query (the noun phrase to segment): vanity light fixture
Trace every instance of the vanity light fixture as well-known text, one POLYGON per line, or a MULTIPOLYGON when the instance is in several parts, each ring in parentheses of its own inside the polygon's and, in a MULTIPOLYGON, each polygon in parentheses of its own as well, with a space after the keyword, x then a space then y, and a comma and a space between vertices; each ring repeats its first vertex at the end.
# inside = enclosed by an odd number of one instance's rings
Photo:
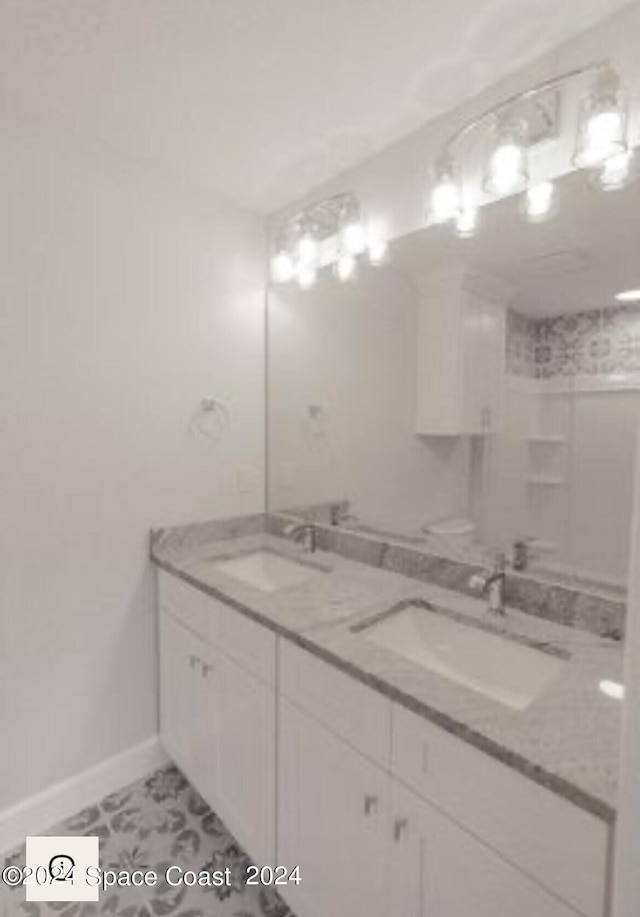
POLYGON ((474 236, 478 230, 479 220, 479 211, 477 207, 468 203, 464 203, 461 207, 457 215, 455 225, 455 231, 459 238, 470 238, 474 236))
POLYGON ((591 89, 582 101, 579 111, 576 145, 572 163, 578 168, 602 168, 610 158, 624 154, 627 150, 627 112, 626 99, 620 87, 620 79, 616 71, 607 63, 597 69, 591 89))
POLYGON ((357 273, 357 260, 354 254, 347 252, 342 252, 334 264, 334 272, 336 277, 342 282, 346 282, 355 280, 357 273))
POLYGON ((306 230, 298 241, 297 250, 297 258, 299 265, 309 268, 313 268, 317 263, 319 256, 319 243, 311 231, 306 230))
POLYGON ((592 185, 601 191, 609 191, 622 189, 637 179, 638 174, 636 157, 631 149, 614 155, 606 160, 601 169, 593 171, 591 178, 592 185))
POLYGON ((387 243, 380 232, 368 232, 362 220, 359 202, 353 193, 344 193, 318 202, 287 219, 278 231, 271 263, 271 277, 274 283, 284 283, 296 279, 301 289, 307 290, 314 286, 321 261, 332 261, 335 276, 342 282, 353 280, 357 274, 358 258, 366 254, 371 264, 375 266, 383 263, 387 255, 387 243))
POLYGON ((309 290, 315 286, 317 279, 317 272, 315 267, 307 265, 300 265, 297 270, 296 275, 299 286, 301 290, 309 290))
POLYGON ((296 266, 290 253, 284 250, 280 250, 275 253, 272 259, 271 266, 271 275, 275 283, 286 283, 293 279, 296 275, 296 266))
POLYGON ((486 196, 505 197, 524 190, 521 212, 529 222, 541 222, 557 212, 558 198, 556 187, 542 177, 530 185, 529 172, 529 153, 542 142, 558 139, 560 124, 559 110, 563 91, 568 84, 590 77, 591 83, 578 109, 575 146, 571 162, 575 167, 589 171, 591 184, 601 190, 613 190, 623 187, 637 175, 633 151, 629 149, 627 99, 617 72, 608 61, 596 61, 570 70, 513 95, 465 123, 448 138, 435 162, 428 220, 431 224, 452 223, 458 236, 465 237, 475 231, 475 221, 465 207, 463 187, 469 187, 469 177, 465 175, 465 156, 475 166, 484 142, 481 186, 486 196))
POLYGON ((535 223, 543 222, 553 216, 557 210, 558 196, 558 192, 556 187, 553 182, 547 180, 538 183, 529 187, 523 196, 523 210, 524 214, 529 221, 535 223))
POLYGON ((502 122, 497 118, 489 134, 489 152, 487 166, 483 182, 483 189, 491 194, 504 195, 515 193, 528 184, 527 146, 527 130, 524 121, 514 119, 502 122))
POLYGON ((387 241, 380 232, 371 230, 368 235, 367 249, 369 261, 373 266, 379 266, 385 263, 388 257, 389 246, 387 241))
POLYGON ((625 688, 623 684, 610 680, 604 680, 600 681, 599 686, 600 691, 609 697, 619 700, 623 700, 625 696, 625 688))
POLYGON ((623 291, 616 294, 615 298, 618 302, 627 304, 632 303, 640 303, 640 289, 631 289, 629 290, 623 291))
POLYGON ((339 243, 341 251, 352 256, 357 256, 363 253, 366 247, 366 236, 364 227, 362 223, 359 219, 349 221, 341 230, 339 236, 339 243))
POLYGON ((456 219, 460 209, 461 192, 453 156, 445 152, 439 159, 435 168, 436 182, 431 195, 431 201, 430 218, 433 223, 445 223, 456 219))

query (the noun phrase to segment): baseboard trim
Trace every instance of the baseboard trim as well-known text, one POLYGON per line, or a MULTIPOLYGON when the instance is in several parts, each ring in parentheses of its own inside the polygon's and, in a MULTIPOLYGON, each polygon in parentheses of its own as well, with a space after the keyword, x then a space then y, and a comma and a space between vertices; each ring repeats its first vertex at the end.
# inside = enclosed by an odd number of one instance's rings
POLYGON ((139 779, 147 773, 169 762, 157 735, 149 739, 35 795, 12 807, 0 812, 0 851, 8 851, 22 844, 27 835, 37 835, 89 805, 120 788, 139 779))

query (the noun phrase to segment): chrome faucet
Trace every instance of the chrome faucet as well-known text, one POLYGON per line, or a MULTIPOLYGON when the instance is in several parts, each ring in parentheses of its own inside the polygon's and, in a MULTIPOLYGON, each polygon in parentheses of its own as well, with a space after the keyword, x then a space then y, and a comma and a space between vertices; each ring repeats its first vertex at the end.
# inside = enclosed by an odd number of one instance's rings
POLYGON ((502 551, 496 555, 493 567, 484 573, 474 574, 469 581, 469 586, 488 598, 488 610, 493 614, 501 616, 506 615, 505 597, 506 575, 506 555, 502 551))
POLYGON ((355 521, 357 517, 350 512, 349 509, 348 504, 342 503, 331 504, 330 511, 330 524, 335 527, 339 526, 343 523, 350 521, 355 521))
POLYGON ((514 570, 523 571, 527 569, 531 558, 531 545, 534 538, 519 538, 513 542, 513 556, 512 563, 514 570))
POLYGON ((316 526, 312 523, 307 523, 297 524, 293 523, 284 527, 284 535, 288 538, 297 543, 302 542, 304 551, 316 552, 317 536, 316 526))

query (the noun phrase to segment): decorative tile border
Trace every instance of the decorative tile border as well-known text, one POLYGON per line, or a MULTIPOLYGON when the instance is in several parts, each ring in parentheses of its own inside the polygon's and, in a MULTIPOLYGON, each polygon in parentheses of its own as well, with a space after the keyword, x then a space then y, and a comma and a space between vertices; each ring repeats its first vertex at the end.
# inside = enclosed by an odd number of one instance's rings
POLYGON ((546 379, 571 376, 604 376, 614 374, 621 375, 640 372, 640 310, 631 306, 616 306, 601 309, 541 318, 537 319, 509 310, 506 321, 506 366, 508 374, 530 378, 546 379))

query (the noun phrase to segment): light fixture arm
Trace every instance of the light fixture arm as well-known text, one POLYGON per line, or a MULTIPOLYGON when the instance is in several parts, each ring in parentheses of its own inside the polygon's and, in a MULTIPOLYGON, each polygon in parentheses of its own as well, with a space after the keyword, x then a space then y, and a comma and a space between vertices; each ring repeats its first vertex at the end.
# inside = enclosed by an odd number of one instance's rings
MULTIPOLYGON (((525 90, 514 93, 505 99, 487 109, 464 124, 450 135, 445 141, 441 149, 443 153, 453 155, 453 150, 462 139, 477 128, 486 123, 492 121, 506 113, 520 103, 533 99, 550 90, 570 80, 591 72, 596 72, 611 66, 610 59, 603 59, 585 64, 544 80, 525 90)), ((542 112, 546 117, 546 112, 542 112)))

